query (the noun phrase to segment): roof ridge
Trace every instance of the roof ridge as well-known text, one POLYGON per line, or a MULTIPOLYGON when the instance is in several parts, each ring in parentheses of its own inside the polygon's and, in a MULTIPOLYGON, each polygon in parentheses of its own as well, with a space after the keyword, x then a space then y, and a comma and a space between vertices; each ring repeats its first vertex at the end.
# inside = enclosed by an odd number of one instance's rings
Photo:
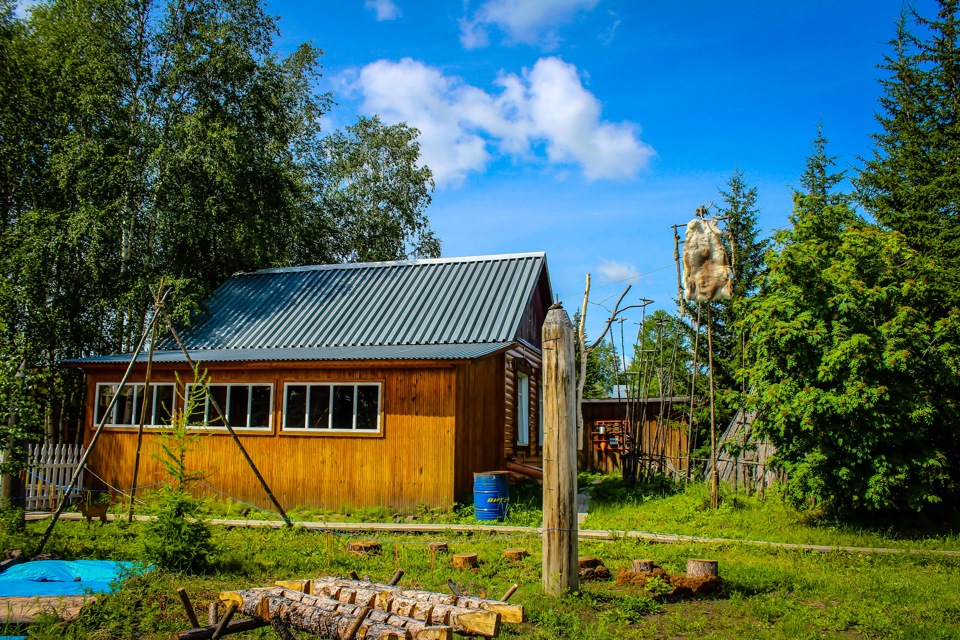
POLYGON ((415 259, 411 260, 385 261, 354 263, 341 263, 272 268, 263 269, 251 272, 240 272, 233 275, 257 275, 291 273, 313 271, 351 269, 377 267, 412 266, 431 264, 448 264, 468 262, 495 261, 506 261, 512 259, 546 257, 546 253, 542 251, 472 256, 465 256, 415 259))

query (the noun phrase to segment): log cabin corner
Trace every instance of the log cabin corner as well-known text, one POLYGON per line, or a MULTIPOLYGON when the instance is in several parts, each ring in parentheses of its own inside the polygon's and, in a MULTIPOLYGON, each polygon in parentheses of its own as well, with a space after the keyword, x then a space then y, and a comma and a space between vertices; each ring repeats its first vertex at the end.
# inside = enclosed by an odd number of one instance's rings
MULTIPOLYGON (((420 503, 440 508, 470 500, 474 472, 505 470, 508 459, 540 463, 540 404, 541 328, 552 297, 545 253, 504 255, 270 269, 234 275, 210 297, 204 313, 179 332, 188 352, 209 375, 210 390, 283 507, 337 508, 384 505, 409 511, 420 503)), ((151 452, 157 449, 159 431, 193 387, 193 374, 171 336, 156 341, 149 392, 144 389, 147 355, 141 353, 87 465, 102 482, 120 488, 131 487, 140 411, 146 399, 147 420, 138 486, 169 480, 151 452)), ((200 443, 188 458, 188 468, 209 472, 206 483, 216 491, 267 509, 270 503, 224 426, 218 423, 207 402, 190 421, 200 443)), ((63 365, 84 369, 87 381, 83 442, 88 444, 132 356, 121 354, 70 360, 63 365)))

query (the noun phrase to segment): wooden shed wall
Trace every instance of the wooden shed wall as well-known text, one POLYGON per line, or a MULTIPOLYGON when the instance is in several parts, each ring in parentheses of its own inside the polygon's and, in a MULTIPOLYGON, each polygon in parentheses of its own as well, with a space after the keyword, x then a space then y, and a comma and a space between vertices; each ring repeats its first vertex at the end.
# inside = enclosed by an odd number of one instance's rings
POLYGON ((505 455, 526 462, 539 463, 542 459, 542 445, 539 441, 541 375, 542 365, 542 355, 538 350, 521 343, 506 353, 504 361, 504 385, 505 431, 504 435, 505 455), (517 371, 521 371, 530 376, 529 385, 529 445, 525 446, 517 445, 517 371))
MULTIPOLYGON (((419 501, 434 506, 450 506, 454 499, 454 424, 456 409, 456 369, 452 366, 395 368, 354 366, 348 369, 302 366, 281 368, 261 365, 230 369, 210 369, 211 382, 274 383, 272 432, 240 433, 241 441, 284 508, 387 505, 400 509, 412 509, 419 501), (360 435, 327 433, 293 434, 279 432, 285 381, 382 381, 381 433, 360 435)), ((230 496, 267 508, 271 506, 227 431, 196 430, 201 444, 188 458, 189 468, 209 471, 207 483, 230 496)), ((115 487, 131 487, 137 428, 106 428, 88 463, 96 474, 115 487)), ((144 442, 139 485, 164 481, 167 477, 151 453, 157 451, 159 434, 148 429, 144 442)), ((96 382, 119 382, 121 370, 89 372, 85 442, 90 443, 96 382)), ((154 368, 153 382, 174 381, 174 370, 154 368)), ((181 379, 191 375, 186 371, 180 371, 181 379)), ((143 381, 143 373, 131 380, 143 381)))
POLYGON ((455 496, 459 502, 470 502, 472 498, 473 473, 499 470, 503 468, 504 456, 504 422, 505 408, 503 402, 504 377, 504 354, 498 354, 476 362, 459 365, 457 371, 457 413, 455 443, 455 496))
MULTIPOLYGON (((657 433, 657 420, 660 410, 660 402, 648 402, 644 406, 643 428, 641 434, 641 450, 647 453, 654 452, 659 454, 662 446, 670 464, 679 469, 686 469, 687 438, 688 430, 685 412, 688 406, 685 399, 683 406, 665 406, 665 423, 657 433)), ((585 399, 582 404, 584 423, 583 442, 579 461, 580 469, 608 472, 620 469, 619 455, 612 451, 602 451, 597 444, 597 421, 610 420, 623 420, 625 415, 625 403, 618 403, 614 400, 598 400, 585 399)))

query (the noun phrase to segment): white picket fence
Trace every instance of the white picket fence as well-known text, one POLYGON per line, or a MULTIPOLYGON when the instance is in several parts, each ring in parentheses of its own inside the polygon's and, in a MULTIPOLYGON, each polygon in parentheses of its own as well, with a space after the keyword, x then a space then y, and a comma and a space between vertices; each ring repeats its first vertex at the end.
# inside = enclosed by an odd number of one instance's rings
MULTIPOLYGON (((28 446, 28 466, 25 479, 25 502, 24 506, 27 511, 47 510, 52 511, 62 498, 83 455, 84 449, 83 445, 72 445, 62 444, 56 445, 36 444, 28 446)), ((83 472, 81 472, 75 489, 69 493, 71 500, 80 499, 83 485, 83 472)))

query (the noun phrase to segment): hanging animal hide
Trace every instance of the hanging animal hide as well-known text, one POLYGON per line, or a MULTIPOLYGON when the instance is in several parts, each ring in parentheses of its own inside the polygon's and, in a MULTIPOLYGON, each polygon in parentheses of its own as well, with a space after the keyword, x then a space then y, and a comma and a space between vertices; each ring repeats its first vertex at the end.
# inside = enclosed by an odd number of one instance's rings
POLYGON ((733 274, 726 252, 721 240, 721 233, 714 221, 696 218, 687 225, 683 254, 684 278, 684 297, 688 300, 700 302, 723 299, 728 299, 732 296, 733 274))

